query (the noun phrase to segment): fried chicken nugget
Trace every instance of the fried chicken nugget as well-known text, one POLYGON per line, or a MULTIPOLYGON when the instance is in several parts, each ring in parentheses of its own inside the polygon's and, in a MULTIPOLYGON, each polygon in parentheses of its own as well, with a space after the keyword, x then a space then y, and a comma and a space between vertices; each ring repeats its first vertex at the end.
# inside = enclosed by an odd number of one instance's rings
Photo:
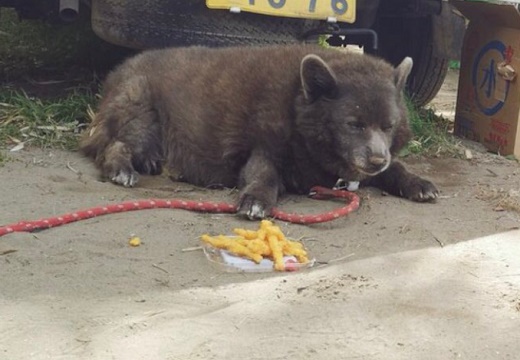
POLYGON ((202 240, 217 248, 226 250, 238 256, 242 256, 250 259, 259 264, 263 258, 261 255, 252 251, 246 246, 241 244, 235 239, 231 239, 224 236, 212 237, 206 234, 201 236, 202 240))
POLYGON ((298 242, 294 241, 286 240, 288 241, 283 242, 283 251, 288 253, 297 252, 301 252, 306 253, 306 251, 304 249, 302 244, 298 242))
POLYGON ((267 242, 267 232, 266 230, 261 228, 257 232, 257 239, 267 242))
POLYGON ((265 220, 261 220, 260 225, 261 230, 263 227, 264 229, 270 227, 274 225, 272 221, 264 219, 265 220))
POLYGON ((279 240, 283 242, 287 241, 287 240, 285 236, 279 226, 275 226, 273 225, 271 226, 266 228, 266 231, 268 235, 272 235, 276 236, 279 240))
POLYGON ((307 253, 303 248, 298 246, 298 245, 302 245, 300 244, 295 242, 289 241, 283 245, 283 251, 284 255, 292 256, 296 257, 299 263, 305 263, 310 262, 308 258, 307 253))
POLYGON ((269 248, 269 244, 262 240, 258 239, 253 239, 255 240, 246 240, 246 245, 250 250, 263 256, 271 256, 272 252, 270 246, 269 248))
POLYGON ((268 238, 268 242, 272 252, 272 256, 274 263, 274 269, 278 271, 285 271, 285 266, 283 256, 283 250, 281 245, 276 235, 269 235, 268 238))
POLYGON ((232 231, 236 234, 248 240, 253 240, 257 238, 258 236, 257 231, 244 229, 242 228, 236 228, 232 231))

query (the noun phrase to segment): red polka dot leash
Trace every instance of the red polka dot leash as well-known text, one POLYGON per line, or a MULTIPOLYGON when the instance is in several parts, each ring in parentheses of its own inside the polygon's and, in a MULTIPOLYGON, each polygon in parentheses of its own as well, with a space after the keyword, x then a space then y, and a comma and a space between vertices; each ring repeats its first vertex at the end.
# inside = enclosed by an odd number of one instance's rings
MULTIPOLYGON (((15 232, 31 232, 50 228, 103 215, 129 211, 164 208, 173 209, 182 209, 192 211, 208 213, 237 213, 237 206, 228 203, 214 202, 205 202, 182 200, 151 199, 147 200, 130 201, 117 204, 111 204, 73 212, 54 217, 46 218, 34 221, 22 221, 8 225, 0 226, 0 236, 15 232)), ((322 214, 312 215, 303 215, 283 212, 275 207, 272 211, 271 216, 280 220, 300 224, 312 224, 326 222, 334 220, 344 216, 358 209, 360 201, 359 197, 355 193, 343 190, 331 189, 317 186, 312 188, 309 197, 321 200, 325 199, 338 198, 347 200, 347 204, 342 207, 322 214)))

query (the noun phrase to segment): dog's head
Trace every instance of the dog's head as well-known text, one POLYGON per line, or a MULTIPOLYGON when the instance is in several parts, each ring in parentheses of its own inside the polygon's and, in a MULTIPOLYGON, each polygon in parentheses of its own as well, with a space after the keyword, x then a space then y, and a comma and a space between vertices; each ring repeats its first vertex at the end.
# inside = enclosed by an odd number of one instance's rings
POLYGON ((317 55, 312 54, 304 57, 301 63, 301 73, 302 93, 299 104, 297 122, 309 150, 326 170, 346 179, 362 178, 376 175, 387 169, 393 157, 408 141, 410 136, 403 90, 412 67, 412 58, 406 58, 395 68, 382 60, 363 55, 350 55, 342 59, 332 58, 327 62, 317 55))

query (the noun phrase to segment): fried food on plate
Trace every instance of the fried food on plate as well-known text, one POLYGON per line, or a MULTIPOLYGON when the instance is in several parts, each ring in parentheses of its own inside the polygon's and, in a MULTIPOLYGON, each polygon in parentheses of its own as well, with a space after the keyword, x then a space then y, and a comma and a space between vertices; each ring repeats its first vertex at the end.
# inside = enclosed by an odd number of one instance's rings
POLYGON ((286 270, 284 260, 284 256, 293 256, 302 264, 308 263, 309 259, 306 251, 300 242, 290 240, 286 238, 279 226, 274 225, 270 220, 262 220, 257 231, 240 228, 232 229, 236 236, 223 236, 225 235, 212 236, 205 234, 201 236, 201 240, 211 245, 216 248, 226 250, 235 255, 247 258, 259 264, 263 258, 270 258, 274 263, 274 269, 278 271, 282 271, 286 270))

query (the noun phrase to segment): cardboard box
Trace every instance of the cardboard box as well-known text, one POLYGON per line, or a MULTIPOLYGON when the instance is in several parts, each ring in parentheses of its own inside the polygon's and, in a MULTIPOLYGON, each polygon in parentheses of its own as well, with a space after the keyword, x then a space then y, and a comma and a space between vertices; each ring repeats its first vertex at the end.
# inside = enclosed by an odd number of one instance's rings
POLYGON ((470 21, 464 39, 462 54, 455 120, 455 134, 482 143, 490 150, 505 155, 513 154, 520 159, 520 86, 517 74, 520 70, 520 13, 515 5, 501 5, 481 2, 459 1, 451 2, 470 21))

